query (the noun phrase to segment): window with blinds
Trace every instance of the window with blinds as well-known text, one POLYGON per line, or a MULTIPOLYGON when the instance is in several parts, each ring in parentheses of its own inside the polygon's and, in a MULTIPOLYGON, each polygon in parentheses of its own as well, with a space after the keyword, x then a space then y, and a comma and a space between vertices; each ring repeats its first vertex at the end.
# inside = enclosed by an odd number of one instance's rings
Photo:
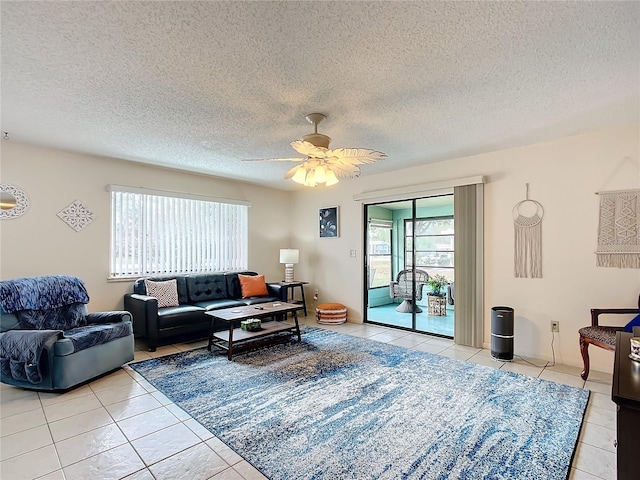
POLYGON ((370 219, 368 223, 367 251, 368 257, 368 284, 370 289, 381 287, 388 287, 391 280, 392 260, 391 250, 392 242, 392 228, 393 222, 389 220, 370 219))
POLYGON ((176 196, 161 192, 147 193, 134 188, 110 186, 111 199, 110 278, 116 278, 217 271, 246 270, 248 263, 248 204, 244 202, 201 200, 192 195, 176 196))
POLYGON ((412 268, 414 264, 416 268, 426 270, 430 276, 437 274, 445 276, 450 282, 454 282, 454 216, 441 216, 443 217, 417 218, 414 223, 411 219, 405 221, 405 268, 412 268), (413 234, 415 224, 415 252, 416 258, 414 263, 413 256, 413 234))

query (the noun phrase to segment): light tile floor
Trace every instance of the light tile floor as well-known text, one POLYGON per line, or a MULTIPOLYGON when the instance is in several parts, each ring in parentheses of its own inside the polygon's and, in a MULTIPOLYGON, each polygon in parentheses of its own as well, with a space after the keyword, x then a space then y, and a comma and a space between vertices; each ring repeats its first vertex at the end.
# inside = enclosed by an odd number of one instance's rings
MULTIPOLYGON (((4 480, 35 479, 45 480, 104 479, 152 480, 177 479, 253 480, 265 477, 130 368, 126 367, 64 394, 40 393, 15 388, 2 384, 0 391, 0 477, 4 480)), ((313 317, 305 317, 300 322, 344 333, 532 376, 592 390, 569 480, 616 479, 615 428, 615 404, 610 400, 611 374, 592 372, 587 383, 579 378, 580 369, 562 365, 551 367, 537 367, 518 359, 510 364, 492 360, 489 351, 455 345, 452 341, 373 325, 344 324, 340 325, 317 325, 313 317)), ((175 344, 159 348, 156 352, 136 351, 134 359, 139 360, 202 347, 206 340, 185 344, 175 344)), ((529 359, 533 364, 544 365, 544 361, 529 359)))

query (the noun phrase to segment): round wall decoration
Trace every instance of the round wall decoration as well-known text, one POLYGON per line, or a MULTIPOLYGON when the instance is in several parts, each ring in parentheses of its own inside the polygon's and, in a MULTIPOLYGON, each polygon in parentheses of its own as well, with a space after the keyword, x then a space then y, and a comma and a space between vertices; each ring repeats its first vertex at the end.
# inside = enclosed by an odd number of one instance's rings
POLYGON ((20 217, 25 213, 29 206, 29 201, 25 192, 17 186, 9 184, 1 183, 0 186, 0 219, 12 219, 20 217))

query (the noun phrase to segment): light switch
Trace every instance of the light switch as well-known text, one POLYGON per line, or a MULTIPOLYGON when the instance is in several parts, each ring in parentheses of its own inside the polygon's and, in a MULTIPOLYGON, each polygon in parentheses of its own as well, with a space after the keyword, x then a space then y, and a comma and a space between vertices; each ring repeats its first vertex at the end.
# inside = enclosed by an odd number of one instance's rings
POLYGON ((356 255, 356 250, 350 250, 350 257, 354 257, 355 259, 356 255))

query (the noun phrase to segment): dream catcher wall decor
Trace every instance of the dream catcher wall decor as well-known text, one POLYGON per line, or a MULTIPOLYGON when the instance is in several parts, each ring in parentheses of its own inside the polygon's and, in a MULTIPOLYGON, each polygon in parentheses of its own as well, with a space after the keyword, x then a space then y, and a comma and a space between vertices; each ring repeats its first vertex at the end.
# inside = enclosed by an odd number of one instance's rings
POLYGON ((542 250, 541 246, 542 234, 541 224, 544 213, 544 207, 538 202, 529 198, 529 185, 527 182, 526 187, 526 198, 515 205, 513 209, 514 231, 514 273, 516 278, 542 278, 542 250))

